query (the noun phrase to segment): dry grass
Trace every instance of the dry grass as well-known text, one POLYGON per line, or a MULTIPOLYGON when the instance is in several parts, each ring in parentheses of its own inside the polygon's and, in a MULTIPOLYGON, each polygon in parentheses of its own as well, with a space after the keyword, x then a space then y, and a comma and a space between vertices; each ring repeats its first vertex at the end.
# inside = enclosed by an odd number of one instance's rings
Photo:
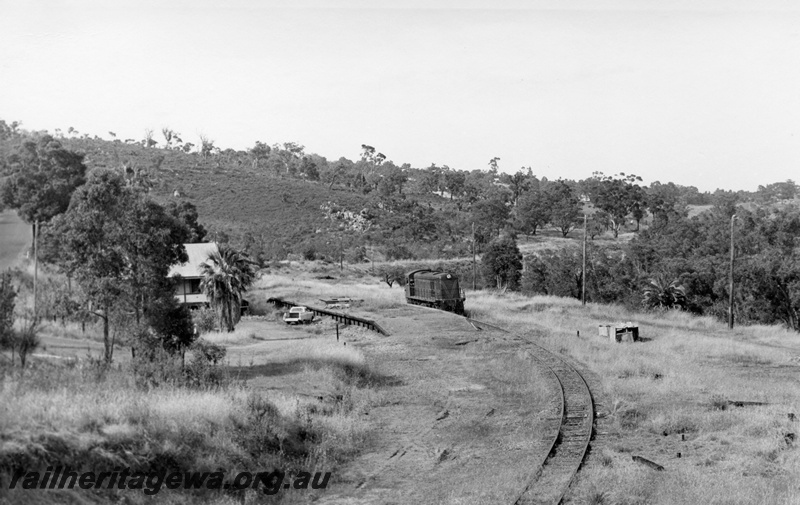
MULTIPOLYGON (((38 361, 25 371, 3 369, 0 379, 0 482, 20 460, 33 469, 56 463, 96 471, 121 466, 147 471, 162 464, 179 471, 202 471, 224 467, 228 472, 257 471, 278 467, 289 473, 300 471, 334 471, 339 464, 352 456, 366 439, 369 430, 358 414, 377 399, 368 389, 371 375, 363 355, 356 349, 330 345, 306 345, 295 341, 296 348, 280 357, 300 364, 299 376, 302 380, 327 384, 337 392, 337 402, 284 392, 256 390, 240 385, 201 390, 167 387, 147 390, 136 388, 126 366, 101 373, 94 365, 84 360, 72 361, 65 365, 38 361)), ((175 503, 195 503, 197 496, 165 496, 163 492, 160 497, 175 503)), ((233 339, 248 339, 256 324, 245 325, 233 339)), ((129 492, 126 497, 133 503, 142 503, 142 492, 129 492)), ((209 503, 227 503, 227 497, 214 495, 209 503)), ((34 503, 48 502, 53 497, 42 494, 34 503)), ((282 497, 292 502, 291 494, 282 493, 282 497)))
POLYGON ((732 332, 717 321, 680 312, 630 313, 621 307, 590 304, 583 308, 578 300, 549 297, 526 297, 515 294, 469 293, 466 307, 474 317, 495 322, 585 363, 603 378, 607 396, 612 435, 620 440, 614 449, 591 459, 581 478, 575 494, 590 502, 603 494, 607 503, 787 503, 796 503, 800 486, 800 459, 796 442, 787 441, 786 434, 799 432, 798 423, 789 421, 787 412, 800 413, 800 391, 792 378, 798 371, 796 358, 800 353, 800 337, 778 327, 740 327, 732 332), (647 340, 633 345, 613 344, 598 335, 598 325, 631 320, 647 340), (655 473, 631 461, 630 453, 652 458, 668 468, 666 472, 655 473), (728 400, 766 402, 768 406, 735 407, 727 404, 728 400))

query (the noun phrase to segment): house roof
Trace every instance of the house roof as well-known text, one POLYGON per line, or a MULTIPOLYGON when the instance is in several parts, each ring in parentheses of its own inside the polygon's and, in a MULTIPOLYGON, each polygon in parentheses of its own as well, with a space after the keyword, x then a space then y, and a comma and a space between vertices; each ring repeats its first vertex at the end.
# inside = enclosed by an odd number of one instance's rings
POLYGON ((199 265, 207 260, 210 253, 219 251, 216 243, 193 243, 189 244, 184 244, 188 257, 187 263, 173 265, 169 270, 168 277, 172 277, 178 275, 185 278, 197 277, 201 277, 200 267, 199 265))

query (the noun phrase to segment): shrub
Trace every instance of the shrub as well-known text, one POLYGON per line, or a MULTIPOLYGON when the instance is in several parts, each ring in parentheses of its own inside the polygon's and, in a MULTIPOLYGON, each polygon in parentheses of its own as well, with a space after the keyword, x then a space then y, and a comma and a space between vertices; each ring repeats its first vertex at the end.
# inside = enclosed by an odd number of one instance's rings
POLYGON ((726 410, 730 402, 725 396, 716 394, 710 398, 709 403, 712 409, 717 410, 726 410))
POLYGON ((226 351, 224 347, 201 340, 195 341, 190 348, 193 353, 193 359, 187 364, 183 364, 183 356, 175 353, 170 353, 162 338, 147 330, 143 330, 135 337, 137 342, 135 356, 131 363, 131 367, 136 385, 141 388, 150 389, 167 384, 178 386, 197 387, 202 388, 212 386, 218 386, 224 383, 225 376, 219 365, 224 358, 226 351))
POLYGON ((134 356, 131 362, 131 369, 137 388, 150 389, 166 384, 180 384, 183 378, 181 363, 177 357, 167 351, 164 347, 162 339, 147 329, 141 328, 134 337, 134 356))
POLYGON ((200 334, 208 333, 213 331, 217 331, 217 317, 214 311, 209 308, 200 308, 200 309, 193 311, 191 316, 194 324, 200 334))
POLYGON ((668 283, 663 276, 658 276, 648 281, 643 291, 643 298, 642 303, 648 308, 670 309, 673 308, 685 308, 686 304, 686 295, 684 287, 680 285, 678 279, 668 283))
POLYGON ((315 260, 317 256, 317 252, 313 246, 309 246, 303 250, 302 255, 305 260, 311 261, 315 260))
POLYGON ((195 354, 195 355, 203 358, 207 362, 212 363, 215 365, 225 357, 227 351, 225 347, 203 340, 198 340, 192 345, 191 349, 195 354))
POLYGON ((349 263, 361 263, 367 260, 367 252, 365 246, 357 246, 346 251, 345 260, 349 263))
POLYGON ((17 293, 11 282, 11 273, 2 273, 0 276, 0 349, 11 348, 11 343, 14 339, 13 330, 13 316, 15 305, 15 300, 17 293))
POLYGON ((180 352, 191 345, 196 336, 193 331, 193 321, 189 310, 186 306, 178 304, 173 296, 169 295, 155 300, 149 305, 148 322, 152 328, 161 338, 166 349, 172 352, 180 352))
POLYGON ((391 244, 387 250, 386 255, 389 260, 399 260, 410 259, 414 258, 414 255, 408 248, 401 244, 391 244))

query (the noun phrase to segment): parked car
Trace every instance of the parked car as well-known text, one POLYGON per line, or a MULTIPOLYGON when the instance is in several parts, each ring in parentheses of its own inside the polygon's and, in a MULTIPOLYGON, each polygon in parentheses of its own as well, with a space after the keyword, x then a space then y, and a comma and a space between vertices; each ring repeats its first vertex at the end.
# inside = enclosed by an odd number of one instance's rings
POLYGON ((288 324, 307 324, 312 322, 314 318, 314 312, 303 306, 297 306, 295 307, 291 307, 288 312, 284 313, 283 320, 288 324))

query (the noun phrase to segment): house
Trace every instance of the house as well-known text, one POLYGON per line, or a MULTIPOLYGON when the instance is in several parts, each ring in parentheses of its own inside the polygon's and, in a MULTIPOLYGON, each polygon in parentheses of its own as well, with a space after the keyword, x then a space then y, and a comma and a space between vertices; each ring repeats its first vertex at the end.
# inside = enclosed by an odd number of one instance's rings
POLYGON ((208 300, 205 294, 201 293, 200 284, 202 276, 200 266, 200 264, 206 262, 211 252, 218 252, 218 247, 216 243, 192 243, 190 244, 184 244, 188 257, 188 262, 181 264, 172 266, 169 271, 168 277, 180 276, 181 280, 176 287, 176 291, 175 296, 181 304, 187 305, 191 308, 196 308, 208 306, 208 300))

